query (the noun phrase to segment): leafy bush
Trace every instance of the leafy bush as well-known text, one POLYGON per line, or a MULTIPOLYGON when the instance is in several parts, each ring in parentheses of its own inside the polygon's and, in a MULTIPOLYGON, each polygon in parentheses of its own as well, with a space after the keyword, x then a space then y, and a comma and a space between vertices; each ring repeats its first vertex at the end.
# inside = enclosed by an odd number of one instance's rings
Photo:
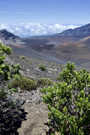
POLYGON ((11 54, 11 48, 6 46, 1 43, 0 44, 0 81, 5 81, 9 80, 15 76, 17 74, 19 74, 20 67, 19 64, 14 65, 10 65, 6 63, 5 64, 5 59, 7 56, 7 55, 11 54))
POLYGON ((39 64, 39 69, 42 71, 46 71, 46 69, 45 65, 41 64, 40 66, 39 64))
POLYGON ((9 65, 4 63, 4 61, 6 57, 6 55, 7 55, 11 53, 11 49, 10 48, 6 46, 1 43, 0 44, 0 81, 6 80, 10 79, 10 66, 9 65))
POLYGON ((13 92, 18 92, 18 89, 14 88, 11 88, 10 90, 11 94, 13 92))
POLYGON ((19 65, 10 65, 5 62, 5 57, 6 59, 7 55, 11 54, 11 48, 8 48, 10 47, 3 45, 1 42, 0 45, 0 135, 7 135, 16 134, 14 135, 18 134, 17 131, 17 129, 21 127, 21 122, 26 119, 25 118, 26 115, 24 111, 21 106, 22 106, 22 101, 21 103, 19 99, 16 99, 10 95, 10 91, 12 94, 12 90, 14 92, 16 92, 16 89, 12 88, 11 90, 8 90, 7 83, 8 85, 8 81, 12 80, 14 78, 19 78, 17 77, 21 74, 19 74, 19 65))
POLYGON ((45 86, 51 86, 53 83, 53 81, 48 78, 40 78, 37 82, 38 86, 44 87, 45 86))
POLYGON ((24 60, 26 57, 24 56, 20 56, 20 59, 24 60))
POLYGON ((5 99, 7 95, 7 93, 3 88, 1 89, 0 90, 0 100, 3 99, 5 99))
POLYGON ((8 86, 10 89, 13 88, 18 88, 18 87, 22 89, 20 90, 30 90, 28 91, 33 90, 37 88, 37 82, 33 80, 32 80, 29 78, 22 76, 17 76, 17 78, 16 78, 10 82, 8 86))
POLYGON ((60 74, 60 82, 51 87, 45 88, 42 90, 44 94, 43 98, 44 102, 48 105, 49 112, 48 117, 49 115, 49 121, 48 123, 53 132, 54 135, 56 131, 59 135, 89 135, 90 131, 90 73, 89 73, 85 70, 76 71, 75 68, 74 64, 72 64, 68 63, 67 65, 60 74))
POLYGON ((5 62, 5 58, 9 55, 10 55, 12 50, 11 49, 10 47, 3 45, 5 44, 0 43, 0 99, 2 96, 2 99, 4 95, 8 94, 8 88, 7 87, 8 81, 12 80, 12 79, 17 77, 20 76, 19 69, 20 71, 20 67, 19 64, 13 65, 8 64, 5 62))

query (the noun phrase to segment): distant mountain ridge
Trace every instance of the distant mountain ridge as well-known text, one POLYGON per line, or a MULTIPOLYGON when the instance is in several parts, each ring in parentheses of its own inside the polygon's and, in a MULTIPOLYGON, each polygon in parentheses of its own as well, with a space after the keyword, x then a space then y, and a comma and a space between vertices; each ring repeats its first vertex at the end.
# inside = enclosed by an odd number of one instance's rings
POLYGON ((5 29, 1 30, 0 31, 0 39, 4 44, 13 46, 17 47, 21 47, 19 46, 23 47, 24 42, 23 41, 19 36, 15 35, 14 34, 10 32, 5 29))
MULTIPOLYGON (((69 29, 57 34, 49 35, 47 35, 43 36, 45 35, 39 36, 35 36, 29 37, 32 39, 33 37, 36 38, 34 37, 39 38, 41 38, 39 37, 44 38, 57 36, 66 37, 78 37, 82 38, 85 37, 90 36, 90 23, 85 25, 84 25, 74 29, 69 29)), ((5 38, 7 41, 9 38, 14 39, 19 38, 20 40, 20 37, 14 34, 13 34, 5 29, 1 29, 3 30, 0 30, 0 38, 5 38)))
POLYGON ((7 40, 11 38, 12 39, 19 38, 19 37, 13 34, 5 29, 1 30, 0 31, 0 38, 5 38, 5 40, 7 40))
POLYGON ((73 29, 69 29, 62 32, 62 33, 56 35, 63 36, 65 36, 70 37, 68 36, 77 37, 83 38, 84 37, 90 36, 90 24, 86 24, 86 25, 73 29))

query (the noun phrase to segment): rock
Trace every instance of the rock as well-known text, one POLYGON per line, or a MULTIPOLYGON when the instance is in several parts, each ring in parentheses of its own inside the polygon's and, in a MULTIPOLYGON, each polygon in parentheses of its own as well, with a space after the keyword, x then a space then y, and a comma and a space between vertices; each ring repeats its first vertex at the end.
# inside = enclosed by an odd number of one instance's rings
POLYGON ((52 71, 48 71, 49 74, 52 74, 52 71))
POLYGON ((28 72, 30 72, 30 69, 25 70, 28 72))
POLYGON ((30 100, 26 100, 26 103, 31 103, 31 101, 30 100))
POLYGON ((22 106, 25 102, 25 100, 16 100, 16 105, 18 106, 22 106))

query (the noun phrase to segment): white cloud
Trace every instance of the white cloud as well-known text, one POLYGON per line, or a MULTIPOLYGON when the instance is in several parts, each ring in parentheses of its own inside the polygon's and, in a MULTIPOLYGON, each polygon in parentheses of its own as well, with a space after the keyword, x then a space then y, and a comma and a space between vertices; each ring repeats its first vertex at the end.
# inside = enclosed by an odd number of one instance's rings
POLYGON ((0 24, 0 29, 6 29, 11 32, 19 36, 24 36, 24 37, 28 36, 41 35, 51 34, 58 33, 62 32, 64 30, 72 28, 72 29, 78 27, 78 25, 68 25, 54 24, 47 24, 33 23, 22 23, 18 24, 11 25, 5 24, 0 24))

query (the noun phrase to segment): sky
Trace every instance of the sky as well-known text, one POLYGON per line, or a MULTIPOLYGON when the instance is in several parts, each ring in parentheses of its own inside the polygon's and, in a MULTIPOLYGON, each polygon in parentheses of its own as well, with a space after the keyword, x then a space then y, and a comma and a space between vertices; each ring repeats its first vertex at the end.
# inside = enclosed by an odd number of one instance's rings
POLYGON ((28 34, 33 35, 44 34, 61 32, 63 30, 70 28, 75 28, 81 25, 85 24, 90 23, 90 0, 0 0, 0 29, 6 28, 12 32, 14 32, 19 35, 20 35, 20 33, 24 31, 26 34, 27 36, 28 34), (35 30, 37 30, 36 34, 35 31, 35 30), (30 28, 31 26, 32 30, 30 28))

